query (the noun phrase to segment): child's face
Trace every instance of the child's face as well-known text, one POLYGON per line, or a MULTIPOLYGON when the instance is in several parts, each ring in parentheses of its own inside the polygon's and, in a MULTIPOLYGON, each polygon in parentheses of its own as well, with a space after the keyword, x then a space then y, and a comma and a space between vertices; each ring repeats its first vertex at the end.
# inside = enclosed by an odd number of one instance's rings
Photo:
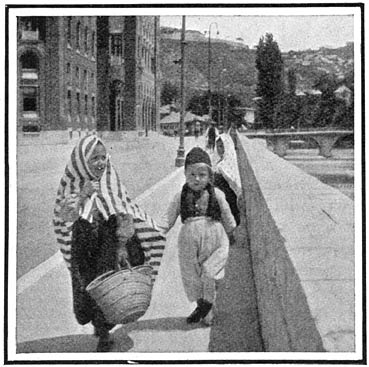
POLYGON ((106 151, 105 147, 101 144, 97 144, 87 162, 89 168, 91 172, 96 178, 100 179, 105 170, 107 162, 106 151))
POLYGON ((210 181, 209 167, 206 164, 202 163, 197 163, 188 166, 185 171, 186 182, 191 189, 195 191, 197 191, 204 190, 207 185, 210 181))

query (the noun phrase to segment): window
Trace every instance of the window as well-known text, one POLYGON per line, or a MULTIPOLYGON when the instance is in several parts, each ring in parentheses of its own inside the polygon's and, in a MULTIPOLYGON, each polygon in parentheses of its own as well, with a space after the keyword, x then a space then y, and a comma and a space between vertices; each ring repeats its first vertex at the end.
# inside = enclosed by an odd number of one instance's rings
POLYGON ((94 58, 95 54, 95 32, 92 33, 91 42, 91 49, 92 55, 94 58))
POLYGON ((67 63, 66 68, 66 73, 69 74, 70 74, 71 67, 70 63, 67 63))
POLYGON ((80 73, 78 65, 75 70, 75 77, 77 81, 78 85, 79 83, 80 73))
POLYGON ((22 67, 22 69, 38 69, 39 65, 39 59, 37 55, 31 51, 27 51, 27 52, 23 54, 20 58, 20 62, 22 67))
POLYGON ((37 107, 37 95, 38 97, 37 87, 24 87, 23 90, 23 111, 26 112, 35 112, 38 110, 37 107))
POLYGON ((81 29, 81 25, 79 21, 77 24, 76 31, 76 49, 79 50, 80 46, 81 29))
POLYGON ((92 116, 96 117, 95 116, 95 97, 93 97, 92 96, 91 101, 92 107, 91 105, 92 112, 92 116))
POLYGON ((87 88, 87 70, 84 70, 83 73, 83 82, 84 88, 88 89, 87 88))
POLYGON ((76 93, 77 107, 77 112, 79 115, 81 111, 80 106, 81 108, 80 103, 80 93, 78 92, 76 93))
POLYGON ((72 17, 69 16, 67 20, 67 42, 69 46, 71 46, 71 42, 72 26, 72 17))
POLYGON ((86 54, 88 51, 88 27, 85 27, 84 43, 84 50, 86 54))
POLYGON ((71 116, 72 112, 72 103, 71 90, 68 90, 67 93, 67 111, 70 116, 71 116))
POLYGON ((30 17, 18 17, 17 19, 19 26, 19 34, 20 39, 28 41, 36 41, 45 39, 45 25, 46 27, 45 17, 36 17, 32 16, 30 17))
POLYGON ((22 98, 22 111, 28 115, 32 115, 35 117, 37 117, 38 110, 39 90, 38 86, 39 60, 37 55, 31 51, 27 51, 20 57, 21 73, 20 87, 20 91, 22 98))
POLYGON ((112 46, 111 53, 113 56, 122 57, 122 38, 120 34, 118 35, 112 35, 111 38, 112 41, 111 42, 112 46))
POLYGON ((84 99, 85 99, 84 108, 84 113, 87 117, 88 113, 88 96, 86 93, 84 99))

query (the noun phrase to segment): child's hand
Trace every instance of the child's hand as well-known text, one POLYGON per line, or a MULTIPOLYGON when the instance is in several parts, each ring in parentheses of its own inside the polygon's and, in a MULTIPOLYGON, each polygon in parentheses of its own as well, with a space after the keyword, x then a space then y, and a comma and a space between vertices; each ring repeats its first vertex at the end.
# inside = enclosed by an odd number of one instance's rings
POLYGON ((99 182, 97 181, 86 181, 82 190, 80 194, 80 197, 83 201, 87 199, 87 197, 91 197, 94 192, 98 191, 99 187, 99 182))
POLYGON ((65 222, 73 222, 77 220, 79 216, 79 200, 77 195, 73 194, 73 195, 66 197, 61 209, 61 216, 65 222))
POLYGON ((118 263, 119 264, 121 268, 127 268, 127 263, 128 255, 127 250, 125 244, 119 243, 119 246, 117 251, 118 263))

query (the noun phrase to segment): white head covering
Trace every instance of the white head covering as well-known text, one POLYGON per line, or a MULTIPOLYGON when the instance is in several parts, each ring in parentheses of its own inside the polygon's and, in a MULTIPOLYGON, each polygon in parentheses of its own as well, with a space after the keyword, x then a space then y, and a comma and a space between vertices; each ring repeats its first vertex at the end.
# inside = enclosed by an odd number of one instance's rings
POLYGON ((242 194, 241 183, 239 171, 238 166, 237 157, 234 144, 232 139, 230 135, 226 133, 222 133, 217 137, 216 141, 221 140, 224 146, 224 154, 222 158, 217 153, 217 160, 216 158, 215 163, 214 171, 220 173, 226 180, 232 189, 238 197, 242 194))
MULTIPOLYGON (((96 206, 106 220, 110 215, 119 213, 130 214, 133 216, 137 235, 145 252, 145 262, 154 268, 153 275, 156 275, 164 249, 165 239, 160 233, 156 223, 128 197, 127 192, 124 186, 121 182, 115 169, 111 163, 110 157, 107 153, 107 162, 105 170, 101 178, 98 180, 100 185, 97 195, 92 196, 96 206)), ((105 147, 101 139, 94 135, 89 135, 79 140, 72 152, 71 157, 66 167, 60 182, 54 209, 54 230, 62 253, 68 267, 70 266, 71 254, 72 230, 73 223, 64 221, 61 215, 61 206, 64 199, 71 195, 80 193, 86 181, 91 180, 97 180, 90 171, 87 162, 97 144, 101 144, 105 147)), ((86 219, 91 219, 93 206, 88 199, 83 210, 83 217, 86 219)))

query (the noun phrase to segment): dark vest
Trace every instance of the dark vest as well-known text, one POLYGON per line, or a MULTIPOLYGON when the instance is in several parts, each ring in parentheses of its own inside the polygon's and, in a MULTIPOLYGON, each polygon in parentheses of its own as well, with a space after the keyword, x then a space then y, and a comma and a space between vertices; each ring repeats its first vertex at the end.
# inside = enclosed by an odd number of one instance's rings
MULTIPOLYGON (((192 217, 200 216, 196 207, 196 202, 201 198, 201 192, 195 191, 189 188, 190 187, 186 184, 182 187, 181 198, 180 213, 182 222, 184 222, 187 218, 192 217)), ((206 188, 209 194, 209 199, 206 214, 206 216, 210 217, 215 220, 221 220, 221 214, 220 207, 215 195, 214 187, 209 183, 206 188)))

